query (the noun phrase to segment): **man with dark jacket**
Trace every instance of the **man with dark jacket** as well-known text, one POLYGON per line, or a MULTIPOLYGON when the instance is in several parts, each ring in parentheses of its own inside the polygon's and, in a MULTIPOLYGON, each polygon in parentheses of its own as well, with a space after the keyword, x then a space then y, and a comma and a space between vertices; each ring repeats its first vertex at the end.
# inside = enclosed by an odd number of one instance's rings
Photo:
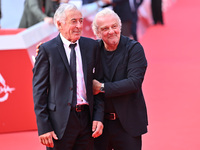
POLYGON ((101 39, 99 44, 100 46, 101 53, 99 56, 102 62, 102 66, 101 71, 104 82, 100 82, 96 80, 93 81, 93 89, 95 94, 101 93, 104 94, 104 101, 105 105, 104 114, 104 129, 103 134, 99 137, 95 139, 95 150, 110 150, 114 149, 119 150, 141 150, 142 140, 142 134, 145 134, 147 131, 147 127, 148 123, 147 118, 147 112, 144 98, 142 90, 142 85, 147 66, 147 61, 144 52, 143 48, 140 43, 136 41, 124 36, 120 34, 121 26, 121 21, 119 17, 116 13, 111 10, 107 8, 103 10, 96 15, 92 25, 95 36, 96 35, 101 39))
POLYGON ((83 20, 81 12, 72 4, 63 4, 56 10, 54 17, 54 22, 60 33, 57 37, 45 43, 40 46, 38 55, 37 55, 33 70, 33 88, 34 108, 36 116, 39 138, 41 143, 46 146, 48 150, 89 150, 93 149, 93 139, 101 135, 103 127, 103 113, 104 105, 102 99, 97 96, 93 97, 92 81, 96 72, 96 65, 97 59, 95 59, 98 51, 98 43, 94 40, 87 38, 81 36, 83 25, 83 20))

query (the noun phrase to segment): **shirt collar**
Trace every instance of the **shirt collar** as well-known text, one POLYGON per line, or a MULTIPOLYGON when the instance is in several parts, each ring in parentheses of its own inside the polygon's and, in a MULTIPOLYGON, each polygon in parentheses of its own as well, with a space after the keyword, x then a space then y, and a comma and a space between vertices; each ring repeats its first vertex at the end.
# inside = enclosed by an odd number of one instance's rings
POLYGON ((65 38, 64 39, 64 35, 63 37, 61 33, 60 35, 61 39, 65 46, 66 45, 68 48, 70 44, 75 44, 76 42, 78 46, 78 40, 74 43, 71 42, 65 38))

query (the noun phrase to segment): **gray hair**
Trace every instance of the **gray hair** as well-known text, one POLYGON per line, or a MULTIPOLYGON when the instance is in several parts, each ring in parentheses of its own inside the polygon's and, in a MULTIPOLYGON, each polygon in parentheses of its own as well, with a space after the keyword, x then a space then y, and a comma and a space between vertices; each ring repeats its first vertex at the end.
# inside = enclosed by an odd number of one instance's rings
POLYGON ((112 10, 109 8, 104 8, 104 9, 97 13, 92 23, 92 28, 93 32, 97 37, 98 35, 97 36, 98 32, 98 26, 96 22, 98 18, 104 16, 108 15, 112 15, 115 16, 118 21, 118 23, 120 27, 121 30, 121 24, 122 26, 121 20, 117 14, 112 10))
POLYGON ((58 21, 59 21, 63 23, 64 25, 65 23, 66 17, 67 17, 65 12, 68 11, 74 10, 78 10, 78 9, 74 4, 69 3, 65 4, 61 4, 56 11, 54 15, 54 23, 58 29, 57 22, 58 21))

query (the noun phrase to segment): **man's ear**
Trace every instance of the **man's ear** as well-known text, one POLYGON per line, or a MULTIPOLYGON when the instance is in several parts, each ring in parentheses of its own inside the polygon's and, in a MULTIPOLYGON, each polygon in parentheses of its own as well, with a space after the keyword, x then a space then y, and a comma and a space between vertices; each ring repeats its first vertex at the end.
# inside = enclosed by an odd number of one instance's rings
POLYGON ((100 32, 98 30, 97 35, 101 40, 102 37, 100 32))
POLYGON ((60 21, 57 21, 56 23, 59 30, 62 29, 62 26, 60 21))

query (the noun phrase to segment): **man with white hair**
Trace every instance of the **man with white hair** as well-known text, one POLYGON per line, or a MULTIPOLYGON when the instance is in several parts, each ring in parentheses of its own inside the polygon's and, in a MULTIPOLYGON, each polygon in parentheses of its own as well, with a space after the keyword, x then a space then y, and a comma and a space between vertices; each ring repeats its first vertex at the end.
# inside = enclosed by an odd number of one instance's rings
POLYGON ((121 21, 119 17, 115 12, 107 8, 97 13, 92 25, 93 30, 95 35, 101 39, 99 42, 100 48, 100 57, 102 65, 101 71, 101 75, 104 82, 100 82, 96 80, 93 81, 93 90, 95 94, 102 93, 104 94, 104 101, 105 105, 104 114, 104 129, 103 134, 99 137, 95 139, 95 150, 141 150, 142 140, 142 134, 147 133, 147 127, 148 123, 147 118, 147 112, 144 98, 142 90, 142 85, 147 66, 147 60, 146 60, 143 48, 140 43, 125 36, 121 35, 121 21))
POLYGON ((97 59, 96 59, 98 44, 95 40, 87 38, 81 36, 83 25, 83 20, 82 15, 75 5, 71 4, 63 4, 56 10, 54 17, 54 21, 60 33, 57 37, 41 45, 40 44, 38 55, 37 55, 33 70, 33 91, 34 105, 40 142, 47 147, 48 150, 89 150, 93 149, 93 139, 101 135, 103 128, 103 110, 104 105, 102 99, 97 96, 93 97, 92 82, 95 75, 95 70, 97 59))

